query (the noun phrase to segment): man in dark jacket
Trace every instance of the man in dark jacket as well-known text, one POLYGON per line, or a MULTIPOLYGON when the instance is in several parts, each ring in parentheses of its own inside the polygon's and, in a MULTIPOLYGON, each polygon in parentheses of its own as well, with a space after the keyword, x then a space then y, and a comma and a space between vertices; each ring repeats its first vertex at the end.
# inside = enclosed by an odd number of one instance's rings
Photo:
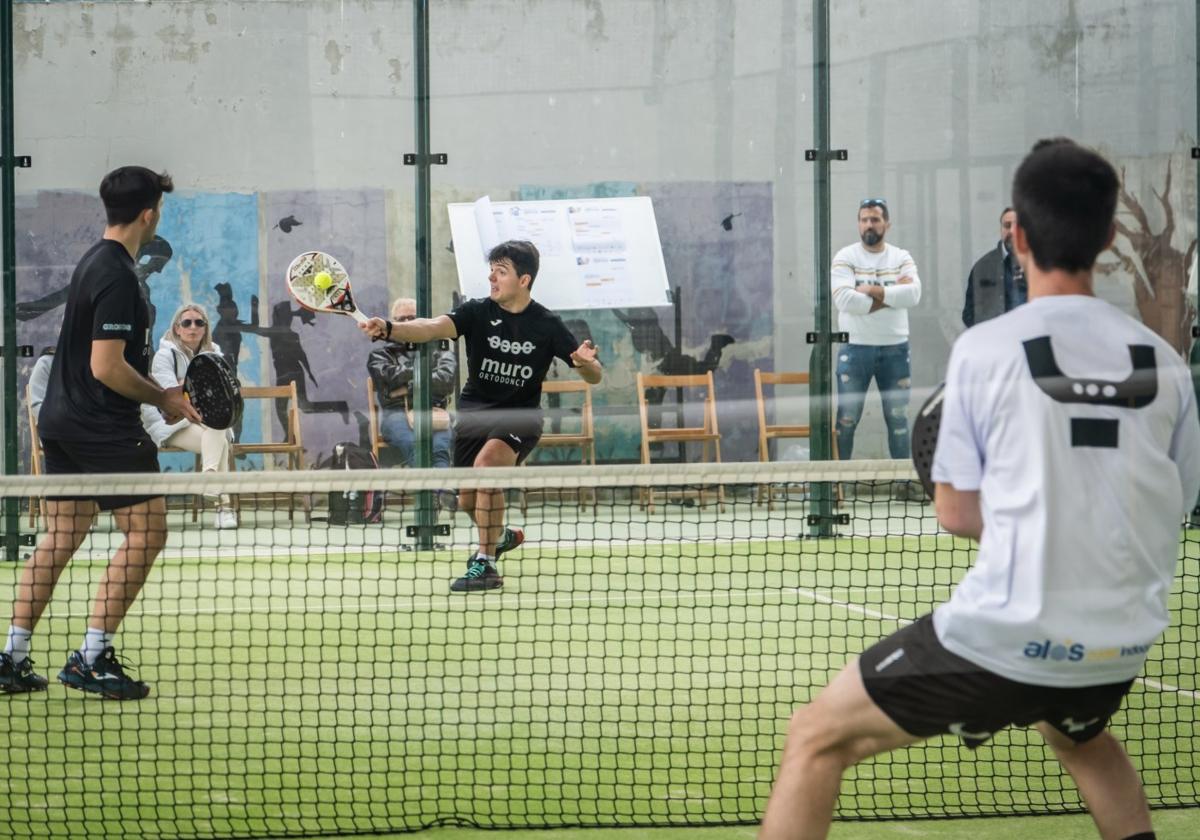
MULTIPOLYGON (((414 438, 411 414, 415 350, 408 344, 389 343, 370 352, 367 363, 368 371, 373 381, 380 410, 380 434, 384 441, 398 452, 400 462, 408 468, 414 465, 414 438)), ((451 430, 447 403, 457 381, 457 362, 454 349, 452 345, 436 351, 431 367, 432 402, 433 410, 432 467, 446 467, 450 465, 451 430)), ((409 298, 397 298, 390 307, 392 321, 406 322, 416 318, 416 301, 409 298)))
POLYGON ((975 264, 970 273, 967 284, 962 319, 965 326, 970 327, 1006 312, 1027 301, 1027 290, 1024 275, 1012 252, 1012 233, 1016 218, 1014 210, 1010 207, 1004 210, 1001 216, 1001 239, 996 248, 983 255, 975 264))

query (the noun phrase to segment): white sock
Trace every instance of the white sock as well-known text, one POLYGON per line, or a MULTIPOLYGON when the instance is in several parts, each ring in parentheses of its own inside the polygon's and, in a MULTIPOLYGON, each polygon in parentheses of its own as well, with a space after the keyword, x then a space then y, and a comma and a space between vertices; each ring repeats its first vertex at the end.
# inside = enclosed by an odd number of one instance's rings
POLYGON ((488 565, 495 566, 496 558, 493 556, 487 555, 481 552, 477 553, 477 559, 481 560, 488 564, 488 565))
POLYGON ((10 655, 15 665, 23 662, 29 655, 31 644, 32 631, 10 624, 6 646, 4 652, 10 655))
POLYGON ((88 666, 92 665, 105 649, 112 646, 114 634, 107 633, 103 630, 89 627, 86 632, 83 645, 79 650, 88 666))

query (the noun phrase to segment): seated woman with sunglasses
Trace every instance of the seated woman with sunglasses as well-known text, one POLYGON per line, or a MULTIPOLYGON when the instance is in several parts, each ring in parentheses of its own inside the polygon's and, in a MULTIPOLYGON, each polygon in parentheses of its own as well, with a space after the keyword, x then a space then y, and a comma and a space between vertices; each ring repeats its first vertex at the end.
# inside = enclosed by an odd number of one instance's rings
MULTIPOLYGON (((204 309, 197 304, 185 303, 176 312, 167 331, 162 337, 151 366, 151 376, 161 386, 165 388, 181 385, 191 357, 200 352, 221 352, 219 346, 212 341, 209 323, 204 309)), ((200 454, 203 471, 227 471, 231 469, 230 447, 234 431, 213 429, 184 419, 171 425, 154 406, 144 405, 142 411, 143 424, 157 446, 169 446, 200 454)), ((216 498, 215 527, 219 529, 238 528, 238 520, 228 494, 221 494, 216 498)))

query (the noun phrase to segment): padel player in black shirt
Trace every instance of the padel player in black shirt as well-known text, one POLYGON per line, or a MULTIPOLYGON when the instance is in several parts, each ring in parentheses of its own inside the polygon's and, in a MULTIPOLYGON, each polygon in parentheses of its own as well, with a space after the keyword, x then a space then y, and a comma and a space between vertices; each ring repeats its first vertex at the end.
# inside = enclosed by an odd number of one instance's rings
MULTIPOLYGON (((522 463, 535 447, 542 430, 541 395, 543 381, 554 357, 577 369, 585 382, 599 384, 603 373, 592 342, 578 343, 559 317, 531 299, 531 288, 538 271, 539 255, 535 245, 526 241, 507 241, 496 246, 489 254, 490 297, 466 302, 446 316, 394 323, 375 317, 360 327, 371 336, 399 342, 426 342, 431 340, 465 338, 468 366, 467 380, 460 396, 456 421, 453 467, 513 466, 522 463)), ((469 513, 479 530, 479 549, 469 557, 466 574, 452 583, 451 591, 464 592, 499 588, 503 582, 496 565, 499 556, 523 542, 523 531, 503 526, 504 499, 502 490, 461 490, 459 507, 469 513)))
MULTIPOLYGON (((178 388, 162 389, 147 376, 150 359, 148 305, 134 271, 134 254, 154 237, 164 193, 174 189, 170 177, 133 165, 109 172, 99 187, 108 220, 102 239, 83 256, 71 279, 62 327, 39 422, 47 474, 158 472, 157 449, 142 427, 139 404, 149 402, 170 418, 201 419, 178 388)), ((5 650, 0 656, 0 692, 15 693, 44 690, 48 681, 34 672, 29 653, 32 633, 66 564, 86 538, 98 510, 110 511, 125 540, 109 562, 100 582, 81 649, 71 654, 57 679, 69 687, 120 700, 140 699, 149 693, 149 686, 126 675, 113 646, 113 638, 166 540, 166 509, 164 496, 94 496, 51 497, 46 500, 47 532, 24 568, 18 585, 5 650)))

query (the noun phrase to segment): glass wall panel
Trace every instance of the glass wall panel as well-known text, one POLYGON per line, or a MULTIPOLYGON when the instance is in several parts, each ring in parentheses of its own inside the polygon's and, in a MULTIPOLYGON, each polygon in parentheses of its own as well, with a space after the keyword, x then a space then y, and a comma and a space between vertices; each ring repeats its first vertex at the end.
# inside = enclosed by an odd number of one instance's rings
MULTIPOLYGON (((886 198, 892 224, 886 240, 912 253, 923 289, 919 303, 909 311, 912 395, 909 418, 944 375, 951 344, 963 331, 967 279, 976 261, 990 254, 999 262, 1001 213, 1010 202, 1013 170, 1038 138, 1065 136, 1097 149, 1115 164, 1123 179, 1114 248, 1101 255, 1096 274, 1096 293, 1148 325, 1186 353, 1196 304, 1187 293, 1189 271, 1194 274, 1196 181, 1190 150, 1195 143, 1196 51, 1194 2, 929 2, 908 4, 903 13, 879 4, 832 3, 832 145, 849 150, 849 161, 834 166, 833 248, 859 241, 856 217, 863 199, 886 198)), ((1175 780, 1194 776, 1192 757, 1179 752, 1167 734, 1178 722, 1171 709, 1183 705, 1179 727, 1194 726, 1188 700, 1191 675, 1181 681, 1148 679, 1131 696, 1116 728, 1143 769, 1151 802, 1175 801, 1175 780)), ((1077 801, 1074 786, 1053 767, 1011 780, 993 775, 985 762, 967 762, 951 776, 919 783, 925 806, 1019 808, 1028 803, 1077 801)), ((890 451, 878 392, 872 387, 854 441, 854 458, 886 457, 890 451)), ((882 758, 866 773, 900 779, 908 762, 936 763, 946 747, 937 744, 882 758)), ((1005 760, 1038 762, 1045 753, 1037 736, 1018 730, 999 748, 1005 760)), ((856 801, 862 813, 885 812, 902 792, 919 790, 914 780, 856 801)), ((976 320, 1004 311, 1003 280, 991 288, 990 311, 981 304, 986 288, 975 286, 976 320)), ((927 591, 931 607, 950 592, 943 582, 927 591)), ((1147 671, 1176 670, 1179 664, 1150 662, 1147 671)), ((1178 648, 1165 643, 1162 655, 1170 659, 1178 648)), ((919 568, 899 572, 921 581, 919 568)), ((1183 610, 1183 621, 1194 623, 1195 611, 1183 610)))
MULTIPOLYGON (((635 374, 714 373, 723 460, 757 460, 757 425, 754 413, 753 369, 808 370, 803 334, 811 320, 811 177, 802 155, 811 137, 809 6, 795 1, 743 2, 681 0, 521 3, 485 0, 468 4, 435 5, 432 16, 433 146, 450 154, 450 166, 435 171, 434 309, 445 305, 458 277, 445 205, 490 196, 492 202, 644 196, 651 200, 669 286, 679 290, 682 331, 677 340, 672 306, 610 306, 594 295, 591 308, 562 312, 575 333, 595 339, 607 370, 597 393, 599 461, 640 460, 635 374), (552 48, 532 48, 547 33, 554 33, 552 48)), ((554 283, 579 284, 583 275, 557 278, 552 269, 534 288, 535 299, 554 283)), ((657 282, 636 264, 636 274, 619 275, 614 285, 657 282)), ((651 398, 664 403, 673 424, 674 394, 658 391, 651 398)), ((807 447, 792 441, 783 455, 804 458, 807 447)), ((637 240, 645 233, 631 222, 622 235, 637 240)), ((807 422, 807 404, 795 404, 796 422, 807 422)))
MULTIPOLYGON (((1001 213, 1010 201, 1011 178, 1017 164, 1036 139, 1063 135, 1099 149, 1121 170, 1126 183, 1118 219, 1126 230, 1099 263, 1097 293, 1147 323, 1182 350, 1189 342, 1192 307, 1184 301, 1189 267, 1184 260, 1196 238, 1196 180, 1189 154, 1195 135, 1196 51, 1193 2, 926 2, 897 15, 877 5, 832 3, 831 37, 834 66, 831 88, 833 146, 849 150, 849 161, 834 166, 833 249, 858 240, 855 217, 861 198, 884 197, 889 201, 892 227, 886 240, 912 253, 924 288, 920 303, 910 311, 914 411, 928 389, 942 379, 951 342, 962 331, 967 278, 975 261, 999 246, 1001 213)), ((887 457, 888 451, 879 399, 872 393, 856 435, 855 457, 887 457)))
MULTIPOLYGON (((21 340, 40 351, 56 342, 66 288, 76 261, 102 231, 103 215, 97 192, 102 175, 118 166, 136 163, 172 173, 177 190, 166 198, 157 237, 140 258, 140 268, 156 317, 152 333, 156 348, 180 303, 201 303, 212 321, 212 336, 246 385, 296 384, 308 464, 337 442, 366 440, 366 343, 350 318, 315 317, 289 298, 282 276, 292 257, 304 250, 326 250, 347 265, 361 309, 382 315, 392 295, 412 288, 411 257, 412 172, 401 164, 412 137, 411 3, 407 2, 214 2, 172 3, 16 3, 16 146, 33 157, 34 167, 17 173, 18 313, 21 340), (348 341, 360 358, 349 366, 341 349, 348 341)), ((238 435, 246 443, 282 434, 276 410, 251 400, 238 435)), ((173 469, 192 469, 192 458, 178 454, 163 462, 173 469)), ((261 455, 239 459, 238 469, 263 468, 261 455)), ((21 388, 34 361, 22 360, 21 388)))

